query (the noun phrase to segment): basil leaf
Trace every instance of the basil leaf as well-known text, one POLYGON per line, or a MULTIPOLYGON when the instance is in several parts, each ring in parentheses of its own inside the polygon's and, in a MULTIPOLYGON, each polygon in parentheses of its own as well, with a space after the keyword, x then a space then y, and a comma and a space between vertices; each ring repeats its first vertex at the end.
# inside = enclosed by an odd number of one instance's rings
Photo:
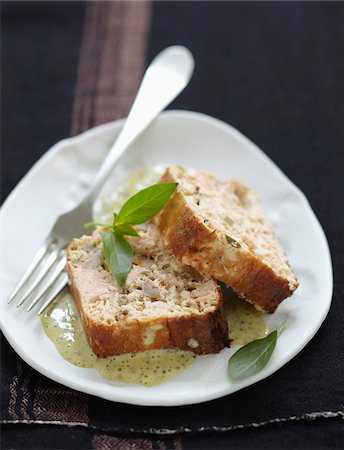
POLYGON ((139 237, 139 235, 137 232, 131 225, 127 224, 119 224, 121 225, 115 226, 115 230, 119 232, 120 234, 124 235, 128 235, 132 236, 139 237))
POLYGON ((272 354, 276 344, 278 335, 278 330, 275 330, 265 337, 261 339, 253 341, 239 349, 229 360, 228 369, 230 378, 235 381, 246 378, 255 374, 264 368, 268 362, 272 354))
POLYGON ((123 205, 116 219, 116 223, 137 224, 143 223, 155 216, 165 205, 176 188, 178 183, 159 183, 142 190, 133 196, 123 205))
POLYGON ((132 265, 133 255, 133 251, 130 245, 120 233, 115 231, 115 232, 110 231, 102 234, 103 247, 103 251, 106 262, 111 272, 117 280, 120 285, 123 285, 125 282, 132 265))
POLYGON ((89 228, 99 226, 107 228, 105 229, 110 229, 110 226, 107 224, 100 223, 100 222, 93 221, 91 222, 85 223, 84 226, 85 228, 89 228))
POLYGON ((113 212, 113 225, 112 226, 114 230, 115 226, 115 225, 117 217, 117 213, 113 212))

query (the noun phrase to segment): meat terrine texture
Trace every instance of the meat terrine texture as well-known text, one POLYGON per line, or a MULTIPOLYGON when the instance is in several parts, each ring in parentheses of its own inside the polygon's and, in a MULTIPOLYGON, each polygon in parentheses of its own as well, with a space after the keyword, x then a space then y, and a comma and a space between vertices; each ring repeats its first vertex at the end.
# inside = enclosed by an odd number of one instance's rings
POLYGON ((199 274, 195 269, 185 266, 168 253, 157 228, 153 223, 135 227, 141 236, 128 238, 134 250, 133 266, 123 287, 119 286, 103 259, 101 228, 96 229, 92 235, 73 240, 67 250, 67 267, 71 292, 81 315, 85 331, 90 345, 95 353, 101 357, 155 349, 168 349, 175 348, 192 351, 199 354, 216 353, 229 344, 227 324, 220 285, 210 277, 199 274))
POLYGON ((281 244, 277 238, 272 225, 267 218, 257 195, 242 182, 236 179, 224 181, 211 174, 200 172, 190 174, 181 166, 169 166, 160 182, 178 182, 178 187, 161 213, 157 216, 156 221, 168 250, 181 263, 191 266, 201 273, 223 282, 230 287, 241 297, 253 304, 258 310, 273 313, 281 301, 291 295, 298 286, 298 282, 290 266, 281 244))

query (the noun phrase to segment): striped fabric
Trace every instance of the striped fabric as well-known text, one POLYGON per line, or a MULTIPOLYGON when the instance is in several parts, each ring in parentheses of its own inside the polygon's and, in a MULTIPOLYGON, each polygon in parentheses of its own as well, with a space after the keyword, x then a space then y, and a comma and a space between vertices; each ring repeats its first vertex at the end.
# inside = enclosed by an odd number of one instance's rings
POLYGON ((90 2, 87 7, 84 31, 81 47, 77 81, 75 92, 71 129, 71 134, 75 135, 96 125, 126 116, 134 98, 141 79, 145 64, 146 44, 149 26, 151 5, 147 0, 136 2, 126 1, 104 2, 90 2))

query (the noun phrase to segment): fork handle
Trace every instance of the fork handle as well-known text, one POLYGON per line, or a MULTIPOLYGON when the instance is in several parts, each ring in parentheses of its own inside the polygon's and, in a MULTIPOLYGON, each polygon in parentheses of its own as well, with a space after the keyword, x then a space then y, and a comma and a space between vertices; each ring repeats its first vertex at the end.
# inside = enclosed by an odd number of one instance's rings
POLYGON ((146 128, 171 101, 185 88, 189 81, 193 72, 194 66, 194 60, 192 55, 188 49, 182 46, 171 46, 159 53, 154 59, 146 71, 136 97, 123 128, 109 152, 103 163, 87 196, 87 201, 93 204, 113 169, 115 165, 128 147, 146 128))

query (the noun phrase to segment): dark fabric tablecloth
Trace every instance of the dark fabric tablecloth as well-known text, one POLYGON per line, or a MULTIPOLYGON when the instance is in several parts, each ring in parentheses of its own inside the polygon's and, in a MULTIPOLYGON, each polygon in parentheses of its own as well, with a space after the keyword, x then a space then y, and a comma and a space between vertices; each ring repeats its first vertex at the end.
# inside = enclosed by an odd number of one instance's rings
POLYGON ((57 141, 93 126, 126 115, 145 67, 158 51, 171 44, 183 44, 190 48, 196 59, 195 73, 189 87, 170 107, 204 112, 224 120, 240 130, 266 152, 288 176, 306 194, 328 237, 334 265, 334 298, 328 317, 314 338, 299 355, 271 377, 234 395, 200 405, 170 408, 146 408, 113 403, 70 390, 42 376, 24 364, 2 336, 2 394, 1 411, 3 448, 128 448, 132 449, 199 448, 344 448, 343 390, 344 246, 344 213, 343 208, 344 146, 344 4, 340 2, 134 2, 2 2, 2 90, 1 153, 2 161, 1 192, 3 201, 39 157, 57 141))

